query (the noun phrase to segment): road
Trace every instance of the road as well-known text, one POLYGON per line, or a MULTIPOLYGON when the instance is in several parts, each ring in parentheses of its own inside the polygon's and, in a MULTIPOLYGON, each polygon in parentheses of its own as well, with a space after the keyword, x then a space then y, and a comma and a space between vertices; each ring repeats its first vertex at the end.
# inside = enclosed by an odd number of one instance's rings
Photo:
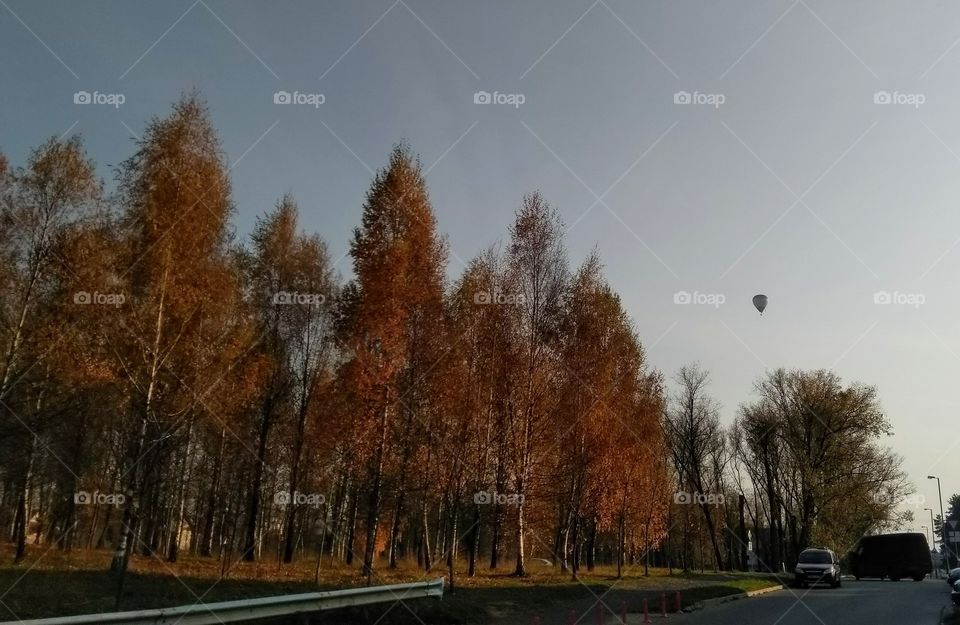
POLYGON ((808 589, 790 589, 710 607, 702 611, 675 618, 672 622, 678 625, 940 625, 941 610, 950 604, 949 590, 944 580, 928 579, 923 582, 903 581, 899 582, 857 581, 851 579, 838 589, 819 587, 808 589))

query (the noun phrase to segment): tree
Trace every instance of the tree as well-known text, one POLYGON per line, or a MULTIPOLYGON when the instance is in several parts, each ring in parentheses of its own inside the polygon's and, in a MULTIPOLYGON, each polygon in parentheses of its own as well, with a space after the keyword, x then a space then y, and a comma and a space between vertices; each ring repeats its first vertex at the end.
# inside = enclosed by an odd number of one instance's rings
POLYGON ((87 158, 78 135, 65 140, 51 139, 31 153, 25 168, 9 172, 5 157, 0 165, 0 258, 2 264, 0 286, 0 431, 10 432, 12 469, 16 476, 15 561, 23 560, 26 552, 26 530, 28 522, 27 498, 38 453, 46 444, 43 440, 46 420, 49 373, 43 361, 49 357, 50 342, 44 347, 43 335, 51 320, 52 310, 57 307, 53 299, 62 263, 56 252, 60 240, 73 225, 89 217, 100 199, 102 188, 96 176, 94 164, 87 158))
POLYGON ((651 545, 659 540, 665 514, 666 488, 663 464, 657 457, 664 447, 659 423, 663 400, 659 375, 648 371, 644 351, 617 294, 603 278, 599 256, 593 252, 575 274, 568 289, 560 332, 562 378, 556 410, 560 450, 554 483, 565 485, 558 494, 559 525, 555 550, 566 564, 568 542, 572 543, 573 578, 577 579, 583 527, 589 524, 614 535, 618 576, 622 575, 627 553, 628 530, 642 527, 644 544, 651 545), (624 462, 624 458, 636 458, 644 461, 624 462))
MULTIPOLYGON (((251 276, 261 327, 267 338, 265 355, 271 359, 272 373, 258 424, 258 446, 261 456, 256 466, 263 467, 268 433, 275 419, 275 409, 284 409, 291 414, 290 424, 288 502, 285 519, 283 561, 292 562, 298 535, 297 524, 299 507, 295 502, 299 486, 304 479, 304 451, 308 434, 308 419, 319 417, 318 403, 331 383, 337 351, 335 343, 333 309, 337 295, 337 283, 326 246, 317 235, 309 236, 298 231, 298 209, 292 198, 286 195, 277 205, 274 212, 259 222, 254 234, 254 254, 251 264, 251 276)), ((248 517, 246 553, 253 553, 257 514, 252 505, 248 517)), ((259 494, 263 471, 257 468, 252 493, 259 494)))
MULTIPOLYGON (((399 411, 410 418, 409 424, 429 422, 430 414, 425 378, 439 355, 436 348, 442 342, 443 271, 446 254, 445 245, 436 232, 436 225, 419 162, 414 159, 404 144, 393 149, 388 166, 376 175, 364 204, 361 226, 355 230, 350 249, 356 278, 343 340, 349 353, 342 371, 352 400, 360 412, 356 439, 364 450, 369 446, 366 465, 367 511, 363 574, 372 580, 387 460, 391 458, 395 444, 402 450, 412 444, 420 427, 403 427, 404 439, 395 442, 389 436, 399 411)), ((423 480, 423 497, 426 502, 427 480, 423 480)), ((424 513, 424 535, 428 532, 424 513)), ((429 456, 424 466, 429 467, 429 456)))
POLYGON ((782 513, 784 527, 777 526, 777 535, 786 537, 791 561, 810 544, 827 544, 842 552, 851 547, 861 535, 897 525, 897 507, 910 490, 899 458, 877 440, 892 433, 880 407, 875 388, 858 384, 844 386, 836 374, 824 370, 806 371, 778 369, 769 373, 756 383, 758 399, 742 407, 735 438, 738 458, 757 467, 750 474, 761 492, 765 492, 774 526, 782 513))
POLYGON ((126 229, 126 270, 117 269, 131 304, 122 309, 110 348, 125 379, 130 405, 123 473, 129 502, 124 511, 123 534, 111 568, 124 572, 136 540, 148 552, 156 547, 165 521, 160 515, 160 504, 167 496, 162 469, 191 442, 198 401, 193 387, 202 388, 203 373, 219 370, 224 354, 204 349, 209 337, 217 335, 226 324, 221 322, 229 313, 236 284, 229 263, 229 217, 233 206, 225 159, 205 105, 197 94, 189 94, 176 103, 168 117, 152 119, 138 143, 138 151, 119 167, 119 185, 126 229))
POLYGON ((670 451, 682 488, 688 487, 692 490, 685 494, 686 503, 695 503, 702 512, 713 551, 715 565, 718 570, 724 568, 713 508, 722 495, 722 489, 717 477, 724 471, 722 466, 716 467, 717 461, 723 454, 725 441, 719 419, 719 408, 714 399, 707 394, 710 374, 695 364, 681 367, 674 378, 679 388, 673 396, 666 412, 664 421, 670 451))
POLYGON ((516 303, 517 324, 514 339, 520 360, 515 401, 511 402, 507 423, 514 491, 519 503, 516 507, 516 557, 515 576, 525 576, 525 500, 537 459, 536 452, 551 411, 557 371, 554 353, 550 347, 556 342, 556 331, 562 315, 562 300, 568 277, 566 255, 562 240, 563 228, 558 215, 537 192, 524 198, 510 231, 511 238, 507 260, 511 282, 519 290, 513 296, 516 303))

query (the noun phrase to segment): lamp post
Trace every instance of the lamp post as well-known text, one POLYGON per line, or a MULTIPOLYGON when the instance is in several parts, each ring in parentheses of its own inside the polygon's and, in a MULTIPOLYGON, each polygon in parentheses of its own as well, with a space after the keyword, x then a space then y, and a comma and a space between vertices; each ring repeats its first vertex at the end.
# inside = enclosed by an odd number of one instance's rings
MULTIPOLYGON (((941 543, 945 546, 947 545, 946 534, 946 521, 943 508, 942 493, 940 479, 938 476, 928 475, 926 479, 933 479, 937 481, 938 487, 938 493, 941 515, 941 543)), ((948 556, 946 559, 945 570, 949 575, 949 560, 950 550, 948 546, 947 550, 948 552, 948 556)))
MULTIPOLYGON (((934 533, 934 513, 932 508, 926 508, 925 506, 924 510, 929 511, 930 515, 930 524, 931 546, 932 549, 935 550, 936 537, 934 533)), ((937 578, 939 578, 939 568, 935 568, 934 572, 937 578)))

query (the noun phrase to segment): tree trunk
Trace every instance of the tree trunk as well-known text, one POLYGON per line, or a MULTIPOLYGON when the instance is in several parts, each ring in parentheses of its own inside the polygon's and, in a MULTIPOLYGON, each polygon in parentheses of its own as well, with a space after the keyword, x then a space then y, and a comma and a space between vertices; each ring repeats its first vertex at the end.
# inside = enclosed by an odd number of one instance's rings
POLYGON ((481 530, 481 522, 482 518, 481 513, 480 506, 475 504, 474 507, 474 514, 469 541, 468 558, 468 577, 474 577, 476 573, 476 560, 480 544, 481 530))
POLYGON ((213 538, 216 513, 220 487, 225 438, 225 430, 221 429, 217 455, 215 456, 213 474, 207 498, 207 508, 203 524, 199 553, 201 557, 211 557, 213 552, 213 538))
POLYGON ((432 567, 432 557, 430 545, 429 530, 429 514, 427 498, 424 496, 421 503, 421 531, 420 544, 422 551, 422 565, 425 571, 429 572, 432 567))
POLYGON ((257 455, 255 464, 253 468, 254 473, 253 480, 248 500, 243 552, 243 559, 248 562, 254 562, 257 556, 258 536, 258 521, 260 510, 262 482, 266 458, 267 445, 270 427, 272 423, 273 399, 268 396, 262 409, 261 421, 259 430, 257 455))
POLYGON ((588 572, 592 572, 595 567, 596 549, 597 527, 596 519, 591 519, 590 526, 586 547, 586 562, 588 572))
POLYGON ((618 541, 617 564, 617 579, 621 579, 623 574, 622 570, 624 562, 625 530, 625 514, 621 514, 618 526, 618 541))
POLYGON ((372 582, 379 521, 379 511, 384 459, 387 437, 389 405, 389 391, 384 389, 384 404, 381 415, 380 432, 380 439, 372 469, 370 494, 368 506, 365 553, 362 572, 369 586, 372 582))
POLYGON ((723 567, 723 560, 715 528, 713 517, 709 505, 704 502, 701 507, 707 527, 712 547, 716 569, 720 571, 723 567))
POLYGON ((748 570, 748 539, 745 522, 745 498, 742 494, 738 496, 739 510, 739 521, 738 526, 740 549, 739 548, 740 558, 740 569, 744 571, 748 570))
MULTIPOLYGON (((287 506, 287 514, 285 528, 286 537, 283 554, 283 563, 292 563, 296 542, 296 513, 299 506, 293 505, 297 488, 299 483, 306 424, 310 395, 305 393, 301 393, 296 432, 293 448, 293 454, 291 462, 289 496, 290 505, 287 506)), ((304 388, 306 385, 306 372, 304 372, 304 388)))
POLYGON ((502 513, 500 504, 495 501, 494 504, 491 543, 491 549, 490 570, 496 570, 499 563, 499 556, 501 537, 502 513))
POLYGON ((400 534, 401 520, 404 512, 405 496, 405 488, 401 479, 392 521, 389 542, 389 569, 396 569, 397 567, 399 532, 400 534))
POLYGON ((179 545, 182 531, 185 512, 186 500, 186 486, 189 476, 190 470, 187 464, 190 450, 192 435, 193 424, 192 420, 188 426, 186 438, 186 447, 183 453, 180 464, 180 482, 178 496, 178 508, 177 513, 169 539, 167 560, 172 563, 177 561, 179 552, 179 545))
POLYGON ((346 545, 346 555, 345 562, 349 567, 353 563, 355 552, 356 532, 356 528, 358 513, 358 508, 359 490, 358 486, 354 486, 350 503, 348 525, 348 533, 346 545))
POLYGON ((581 528, 581 520, 578 514, 573 517, 572 530, 572 546, 570 560, 573 581, 577 581, 580 567, 580 561, 579 552, 581 528))

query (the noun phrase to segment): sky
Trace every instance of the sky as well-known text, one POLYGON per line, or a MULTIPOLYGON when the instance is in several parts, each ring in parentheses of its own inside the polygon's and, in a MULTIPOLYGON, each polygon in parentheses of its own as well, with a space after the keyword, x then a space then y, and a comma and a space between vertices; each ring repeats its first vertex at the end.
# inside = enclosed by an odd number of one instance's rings
POLYGON ((942 476, 944 497, 960 490, 960 400, 951 390, 960 378, 960 80, 960 4, 882 0, 645 1, 607 0, 454 0, 260 1, 245 0, 95 1, 0 0, 0 150, 17 166, 48 137, 80 133, 109 187, 114 166, 129 156, 148 118, 165 114, 182 93, 198 88, 207 100, 231 167, 239 237, 286 192, 298 199, 304 228, 324 236, 343 275, 349 275, 348 242, 373 172, 384 165, 393 144, 405 139, 422 160, 440 229, 449 237, 451 280, 480 251, 502 242, 523 194, 537 190, 558 210, 567 228, 566 243, 574 266, 596 247, 646 349, 652 366, 668 375, 696 360, 711 372, 712 389, 729 424, 763 372, 777 367, 834 369, 845 381, 875 385, 895 435, 882 441, 901 454, 918 495, 903 505, 916 512, 916 531, 939 506, 933 474, 942 476), (750 302, 755 293, 768 294, 769 306, 761 318, 750 302))

